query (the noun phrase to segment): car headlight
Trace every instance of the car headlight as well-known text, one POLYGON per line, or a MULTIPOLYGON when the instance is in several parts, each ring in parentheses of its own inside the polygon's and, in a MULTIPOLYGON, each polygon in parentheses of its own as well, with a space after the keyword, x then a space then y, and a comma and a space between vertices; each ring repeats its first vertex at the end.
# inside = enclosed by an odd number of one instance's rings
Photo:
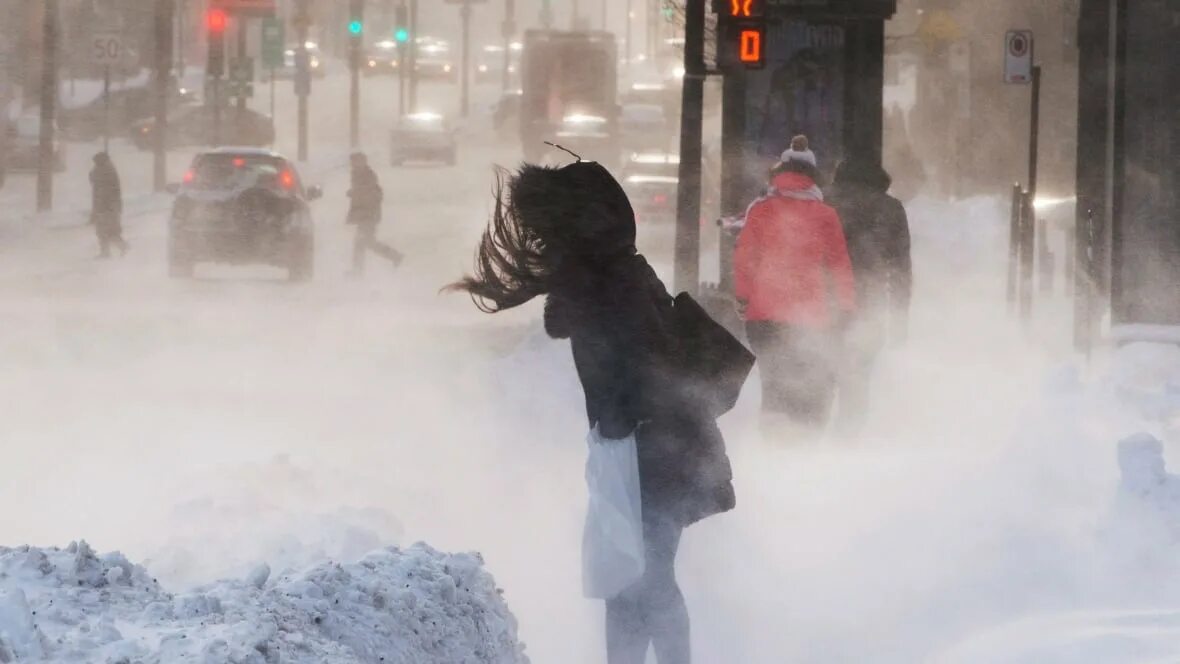
POLYGON ((376 67, 377 63, 375 60, 369 60, 369 67, 372 68, 376 67))
POLYGON ((488 66, 486 65, 480 65, 478 68, 479 72, 484 73, 488 72, 488 66))
POLYGON ((447 73, 451 72, 452 67, 448 64, 449 65, 444 65, 443 70, 447 73))

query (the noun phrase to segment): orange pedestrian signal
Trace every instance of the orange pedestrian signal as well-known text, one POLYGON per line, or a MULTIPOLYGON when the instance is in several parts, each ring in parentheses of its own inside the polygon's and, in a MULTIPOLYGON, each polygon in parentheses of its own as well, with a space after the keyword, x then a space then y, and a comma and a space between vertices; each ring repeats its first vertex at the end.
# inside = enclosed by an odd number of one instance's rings
POLYGON ((739 37, 739 61, 748 67, 761 67, 764 63, 764 29, 760 27, 748 27, 740 30, 739 37))
POLYGON ((729 0, 730 11, 729 16, 732 18, 751 18, 762 17, 764 14, 764 4, 765 0, 729 0))

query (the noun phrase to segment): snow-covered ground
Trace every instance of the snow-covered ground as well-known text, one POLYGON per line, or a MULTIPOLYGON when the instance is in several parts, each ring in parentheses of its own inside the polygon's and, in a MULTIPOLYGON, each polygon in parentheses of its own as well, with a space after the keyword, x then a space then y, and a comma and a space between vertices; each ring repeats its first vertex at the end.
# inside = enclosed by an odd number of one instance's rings
MULTIPOLYGON (((143 564, 117 581, 148 574, 161 585, 86 589, 57 602, 108 601, 75 626, 46 622, 39 630, 75 639, 109 637, 108 621, 131 647, 180 633, 242 649, 254 637, 226 626, 239 614, 262 626, 279 607, 301 621, 315 617, 278 589, 345 569, 357 583, 331 592, 360 593, 358 578, 380 586, 417 563, 436 571, 446 558, 423 549, 384 550, 422 540, 443 551, 480 551, 520 624, 519 636, 534 661, 591 664, 603 661, 602 604, 581 599, 579 553, 584 501, 584 417, 567 347, 543 337, 537 305, 492 318, 438 289, 466 269, 490 204, 492 163, 513 165, 518 153, 483 136, 478 115, 463 135, 462 163, 454 169, 386 168, 385 129, 397 96, 383 78, 366 82, 365 143, 386 188, 388 208, 382 235, 409 255, 397 273, 376 262, 362 281, 345 278, 352 237, 342 221, 345 204, 343 79, 330 76, 314 92, 312 161, 303 174, 327 192, 316 205, 318 268, 315 282, 295 288, 271 270, 201 268, 193 282, 164 277, 164 199, 150 195, 150 159, 117 140, 114 147, 132 205, 126 228, 133 252, 123 261, 96 263, 91 230, 82 224, 89 146, 70 146, 71 169, 58 179, 59 213, 31 216, 31 178, 11 177, 0 197, 0 464, 0 541, 58 546, 80 537, 143 564), (217 595, 223 609, 216 620, 176 614, 177 598, 217 595), (262 562, 276 571, 262 590, 247 581, 262 562), (362 570, 371 553, 388 563, 380 576, 362 570)), ((1179 460, 1175 360, 1164 346, 1130 346, 1083 365, 1070 351, 1062 300, 1043 303, 1028 334, 1007 316, 1003 297, 1007 207, 1001 199, 912 201, 917 291, 909 344, 882 355, 868 433, 857 441, 826 439, 788 449, 767 446, 757 433, 757 381, 723 423, 735 467, 739 509, 687 530, 677 568, 690 605, 696 661, 711 663, 969 662, 1052 661, 1044 647, 1078 647, 1080 634, 1117 633, 1069 662, 1142 661, 1171 646, 1176 575, 1156 521, 1115 509, 1123 495, 1117 443, 1142 431, 1159 438, 1167 458, 1179 460)), ((5 588, 23 587, 24 604, 7 590, 0 619, 28 627, 21 611, 71 579, 74 554, 43 551, 55 570, 37 580, 24 565, 35 553, 4 552, 5 588)), ((670 267, 671 229, 644 226, 641 247, 665 275, 670 267)), ((290 96, 280 96, 280 150, 293 152, 290 96)), ((322 653, 345 652, 349 638, 310 628, 322 653)), ((174 174, 189 155, 179 152, 170 158, 174 174)))

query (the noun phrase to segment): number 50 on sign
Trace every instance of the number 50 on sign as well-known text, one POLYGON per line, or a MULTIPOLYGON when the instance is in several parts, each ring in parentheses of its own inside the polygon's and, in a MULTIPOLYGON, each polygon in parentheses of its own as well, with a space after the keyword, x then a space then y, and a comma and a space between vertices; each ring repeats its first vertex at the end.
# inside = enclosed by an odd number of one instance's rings
POLYGON ((92 38, 90 56, 95 64, 107 66, 118 64, 123 56, 123 45, 120 36, 116 34, 99 34, 92 38))

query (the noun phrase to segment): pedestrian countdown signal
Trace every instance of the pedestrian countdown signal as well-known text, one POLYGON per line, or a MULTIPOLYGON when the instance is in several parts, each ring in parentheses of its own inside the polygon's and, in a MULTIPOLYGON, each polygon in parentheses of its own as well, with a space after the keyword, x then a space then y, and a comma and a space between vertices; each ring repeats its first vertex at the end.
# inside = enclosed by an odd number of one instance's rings
POLYGON ((738 60, 748 68, 760 68, 764 66, 765 62, 764 44, 765 40, 765 28, 761 26, 744 26, 739 29, 738 50, 738 60))
POLYGON ((749 69, 759 69, 765 66, 767 29, 766 20, 766 10, 767 0, 714 0, 714 7, 718 15, 719 23, 719 39, 718 62, 723 67, 737 67, 749 69))

